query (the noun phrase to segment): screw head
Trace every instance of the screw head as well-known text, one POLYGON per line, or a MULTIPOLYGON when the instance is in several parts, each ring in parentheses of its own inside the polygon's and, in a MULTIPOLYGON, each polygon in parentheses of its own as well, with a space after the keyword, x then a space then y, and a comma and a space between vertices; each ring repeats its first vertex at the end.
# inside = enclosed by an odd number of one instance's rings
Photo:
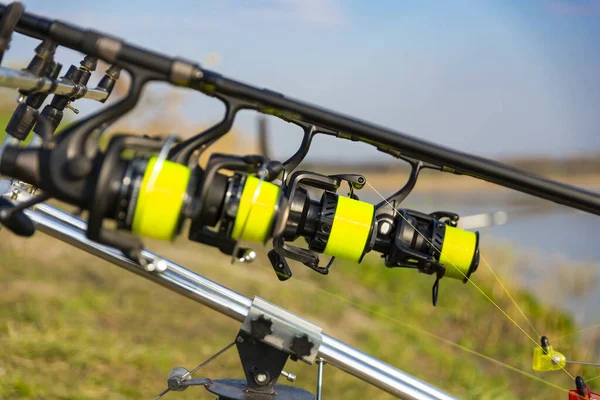
POLYGON ((315 346, 306 334, 297 334, 292 340, 289 347, 297 358, 302 358, 311 354, 312 348, 315 346))
POLYGON ((388 221, 387 221, 383 220, 385 221, 380 221, 378 228, 380 234, 386 236, 391 232, 392 228, 392 224, 388 221))
POLYGON ((255 260, 257 255, 255 251, 251 249, 248 249, 240 259, 239 261, 244 263, 248 263, 253 261, 255 260))
POLYGON ((273 333, 272 327, 273 323, 270 319, 266 318, 263 314, 258 317, 254 317, 250 322, 251 328, 251 335, 261 340, 267 336, 273 333))
POLYGON ((289 381, 290 382, 295 382, 295 381, 297 377, 295 374, 286 372, 287 371, 283 371, 282 370, 281 375, 285 377, 285 379, 289 381))
POLYGON ((269 376, 267 372, 265 371, 258 371, 254 376, 255 382, 260 385, 266 385, 269 381, 269 376))
POLYGON ((163 272, 167 270, 168 266, 165 260, 161 259, 159 259, 159 260, 155 262, 155 271, 158 272, 163 272))

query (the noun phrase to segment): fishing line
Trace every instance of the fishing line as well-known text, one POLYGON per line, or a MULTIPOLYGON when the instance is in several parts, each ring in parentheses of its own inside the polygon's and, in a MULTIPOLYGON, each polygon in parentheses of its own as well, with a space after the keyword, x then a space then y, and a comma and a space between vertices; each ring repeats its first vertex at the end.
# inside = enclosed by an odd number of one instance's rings
MULTIPOLYGON (((542 348, 540 344, 534 339, 508 314, 475 283, 472 279, 468 279, 466 275, 451 262, 448 263, 453 267, 462 275, 483 295, 516 326, 520 330, 534 343, 537 347, 542 348)), ((442 252, 407 219, 400 213, 398 211, 398 215, 400 215, 424 240, 428 242, 431 247, 440 253, 442 252)), ((389 205, 393 208, 393 207, 386 198, 382 195, 367 181, 366 184, 389 205)), ((575 379, 565 368, 561 366, 561 368, 571 379, 575 379)))
POLYGON ((533 330, 537 337, 541 337, 542 336, 538 331, 519 305, 518 304, 504 284, 491 266, 487 261, 481 253, 480 257, 484 264, 485 264, 496 280, 500 285, 504 291, 508 296, 514 305, 529 325, 533 330))
MULTIPOLYGON (((437 335, 424 329, 405 322, 395 318, 338 294, 322 288, 315 284, 296 277, 294 280, 308 287, 326 294, 342 302, 346 303, 362 310, 374 316, 390 321, 397 325, 425 335, 451 346, 494 363, 507 369, 537 381, 555 389, 568 393, 569 390, 537 376, 484 354, 454 342, 448 339, 437 335)), ((273 270, 262 262, 258 264, 265 269, 273 270)))
MULTIPOLYGON (((205 366, 217 358, 228 350, 235 345, 235 342, 231 342, 223 348, 216 353, 211 356, 192 370, 187 372, 181 376, 180 380, 182 381, 186 379, 205 366)), ((162 391, 156 396, 152 400, 157 400, 161 398, 171 390, 168 386, 167 388, 162 391)))
POLYGON ((589 379, 585 379, 585 382, 588 383, 591 381, 595 380, 596 379, 600 378, 600 375, 598 375, 594 377, 589 379))
POLYGON ((558 337, 557 339, 561 339, 575 335, 582 333, 582 332, 598 328, 600 328, 600 324, 598 324, 591 326, 587 327, 566 335, 558 337))

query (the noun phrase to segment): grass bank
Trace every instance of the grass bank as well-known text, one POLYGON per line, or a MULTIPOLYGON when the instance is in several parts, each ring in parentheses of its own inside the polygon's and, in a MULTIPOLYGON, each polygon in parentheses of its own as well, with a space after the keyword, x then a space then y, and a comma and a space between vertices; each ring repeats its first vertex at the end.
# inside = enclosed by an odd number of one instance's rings
MULTIPOLYGON (((239 325, 191 301, 39 233, 27 241, 2 230, 0 245, 0 398, 116 399, 151 398, 165 386, 165 378, 170 368, 177 366, 193 367, 230 341, 239 325)), ((328 277, 321 276, 294 264, 294 278, 282 284, 276 279, 263 253, 254 265, 231 265, 217 251, 180 239, 174 245, 148 242, 154 250, 248 296, 258 295, 302 315, 323 326, 326 332, 464 399, 565 398, 559 389, 472 354, 476 352, 531 373, 532 342, 471 285, 442 280, 440 304, 436 309, 430 303, 431 278, 411 271, 385 269, 377 258, 369 258, 361 265, 337 263, 328 277), (452 342, 471 351, 462 350, 447 343, 452 342)), ((568 316, 544 306, 525 292, 511 291, 538 331, 556 338, 572 333, 576 328, 568 316)), ((392 398, 331 367, 325 370, 325 399, 392 398)), ((497 282, 484 266, 475 276, 475 282, 533 336, 532 332, 497 282)), ((198 375, 213 377, 242 376, 235 351, 230 351, 198 375)), ((576 335, 555 341, 555 345, 574 359, 591 359, 590 345, 582 346, 576 335)), ((503 250, 485 252, 486 257, 504 277, 515 265, 515 255, 503 250)), ((285 369, 298 374, 297 384, 308 389, 314 388, 316 370, 304 364, 290 362, 285 369)), ((573 383, 561 372, 534 375, 566 390, 573 383)), ((172 399, 213 398, 201 389, 190 389, 182 393, 167 395, 172 399)), ((582 370, 572 367, 569 372, 592 376, 594 369, 582 370)))

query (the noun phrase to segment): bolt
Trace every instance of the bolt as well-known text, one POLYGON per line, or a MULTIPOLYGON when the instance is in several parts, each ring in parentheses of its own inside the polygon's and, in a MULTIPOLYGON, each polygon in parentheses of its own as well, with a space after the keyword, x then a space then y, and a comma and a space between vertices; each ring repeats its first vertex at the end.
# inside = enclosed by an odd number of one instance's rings
POLYGON ((238 336, 237 338, 237 342, 239 343, 243 343, 244 342, 244 338, 242 336, 238 336))
POLYGON ((251 262, 255 260, 256 258, 256 252, 251 249, 248 249, 243 256, 244 257, 241 257, 239 261, 245 263, 251 262))
POLYGON ((289 382, 295 382, 296 378, 296 375, 292 373, 289 373, 285 371, 281 371, 281 375, 285 377, 289 382))
POLYGON ((392 224, 388 221, 387 221, 383 220, 385 221, 380 221, 378 228, 380 234, 386 236, 391 232, 392 228, 392 224))
POLYGON ((68 103, 65 107, 68 109, 69 109, 75 113, 75 114, 79 114, 79 110, 75 108, 70 104, 72 103, 68 103))
POLYGON ((254 377, 256 383, 262 386, 262 385, 266 385, 269 381, 269 376, 267 372, 260 371, 262 372, 257 372, 254 377))
POLYGON ((165 260, 161 259, 160 259, 156 262, 155 267, 156 272, 162 272, 166 271, 168 266, 165 260))
POLYGON ((555 365, 559 365, 560 361, 560 357, 556 356, 552 356, 551 359, 552 363, 555 365))

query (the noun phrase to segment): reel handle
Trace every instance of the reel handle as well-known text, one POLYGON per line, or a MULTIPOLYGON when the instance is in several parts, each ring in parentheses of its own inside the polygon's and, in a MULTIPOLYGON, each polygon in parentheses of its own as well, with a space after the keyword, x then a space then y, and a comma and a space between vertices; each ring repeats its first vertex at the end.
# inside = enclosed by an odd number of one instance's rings
POLYGON ((29 237, 33 235, 35 231, 35 226, 32 220, 22 211, 10 212, 16 206, 10 201, 4 197, 0 197, 0 223, 17 235, 25 237, 29 237))

